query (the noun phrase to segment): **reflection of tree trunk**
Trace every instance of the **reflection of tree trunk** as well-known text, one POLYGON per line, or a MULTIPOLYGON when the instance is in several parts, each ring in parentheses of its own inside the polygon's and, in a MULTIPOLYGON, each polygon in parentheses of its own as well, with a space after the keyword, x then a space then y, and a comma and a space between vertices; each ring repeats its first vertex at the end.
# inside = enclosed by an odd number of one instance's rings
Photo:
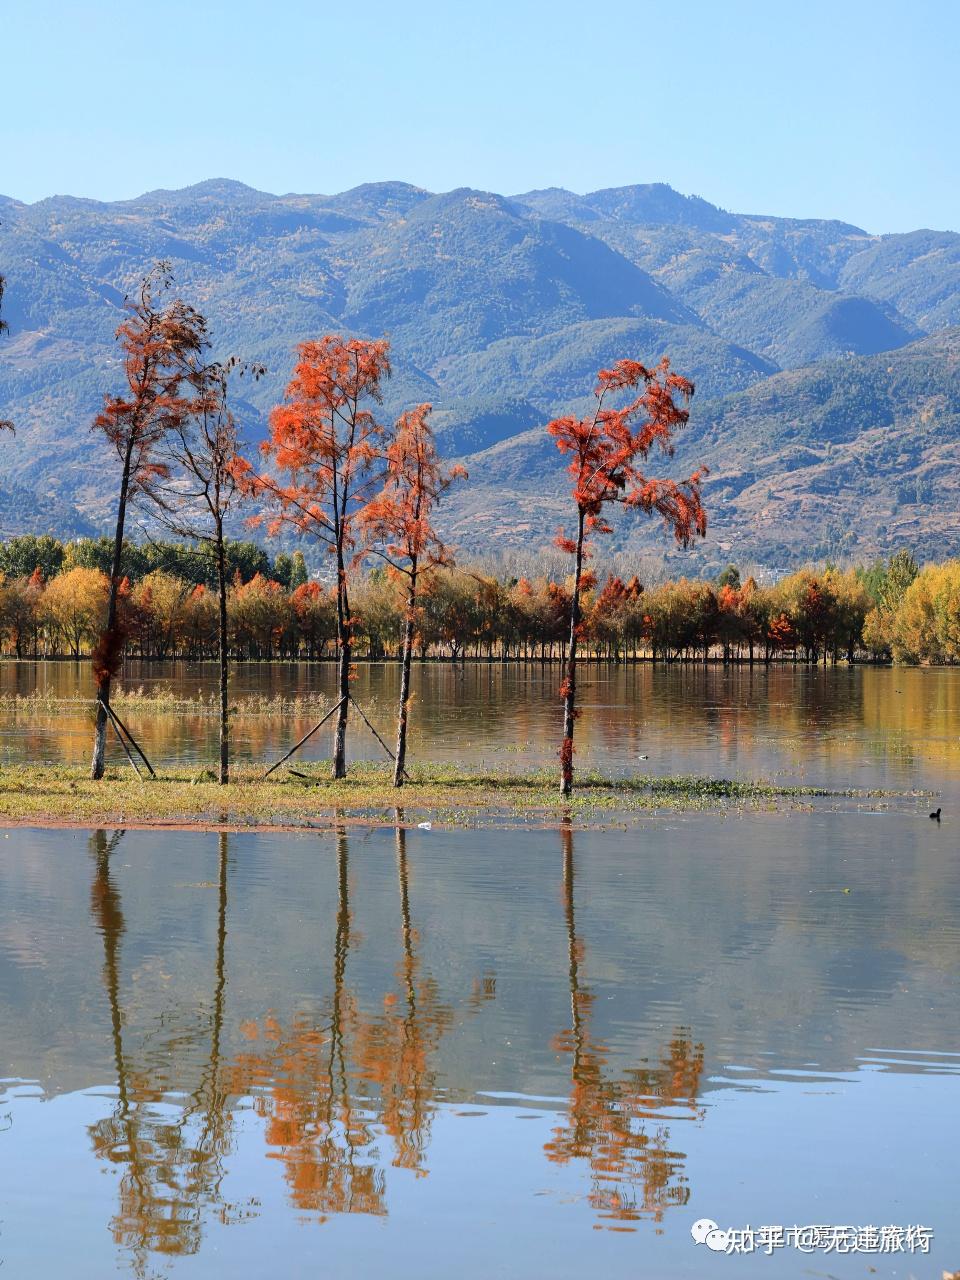
POLYGON ((343 1049, 342 1006, 346 965, 350 939, 349 874, 349 847, 345 827, 337 828, 336 842, 337 854, 338 906, 336 920, 334 963, 334 996, 332 1021, 333 1039, 338 1045, 338 1056, 342 1058, 343 1049))
POLYGON ((225 955, 227 927, 229 854, 229 834, 221 831, 218 838, 218 904, 216 946, 214 971, 215 979, 211 1025, 210 1051, 207 1068, 194 1096, 194 1106, 205 1113, 204 1129, 196 1147, 201 1159, 211 1152, 215 1160, 216 1176, 210 1183, 210 1192, 216 1199, 224 1173, 220 1160, 224 1152, 226 1128, 225 1110, 227 1093, 221 1088, 221 1050, 226 982, 225 955))
POLYGON ((346 1126, 348 1130, 346 1146, 351 1170, 354 1164, 354 1144, 349 1135, 349 1088, 344 1037, 344 1005, 346 965, 350 942, 349 867, 349 845, 345 827, 340 825, 336 833, 338 896, 334 956, 334 988, 331 1015, 328 1106, 327 1125, 332 1126, 337 1094, 337 1082, 346 1126))
POLYGON ((103 938, 104 954, 103 974, 110 1009, 112 1041, 121 1105, 126 1111, 128 1107, 126 1076, 122 1045, 122 1014, 119 996, 119 983, 120 943, 125 927, 119 895, 110 877, 110 858, 125 833, 121 830, 115 832, 108 842, 106 831, 98 830, 91 837, 91 849, 96 859, 96 872, 91 897, 91 906, 97 926, 103 938))
POLYGON ((350 1076, 347 1059, 346 1032, 351 1016, 352 1007, 345 983, 347 959, 349 954, 351 921, 349 894, 349 846, 346 828, 342 825, 337 828, 338 906, 336 924, 334 973, 334 993, 331 1020, 331 1055, 330 1062, 328 1136, 331 1131, 332 1120, 338 1093, 343 1128, 344 1146, 348 1169, 351 1203, 357 1188, 362 1202, 366 1197, 363 1181, 373 1173, 372 1168, 357 1165, 357 1156, 365 1143, 355 1124, 350 1091, 350 1076), (334 1062, 336 1067, 336 1083, 334 1076, 334 1062))
POLYGON ((190 1053, 194 1037, 176 1037, 168 1042, 165 1067, 149 1061, 143 1069, 128 1061, 123 1044, 124 1019, 120 996, 120 944, 125 928, 118 895, 110 879, 110 858, 124 832, 117 832, 109 842, 101 830, 90 839, 96 859, 96 873, 91 898, 94 917, 104 942, 104 982, 109 1003, 118 1099, 113 1115, 96 1122, 91 1131, 97 1155, 123 1168, 119 1189, 120 1209, 112 1224, 117 1242, 131 1249, 136 1274, 144 1274, 148 1253, 192 1254, 200 1247, 204 1208, 219 1204, 227 1142, 227 1090, 223 1088, 221 1059, 226 987, 225 951, 227 931, 229 853, 227 834, 220 835, 217 923, 209 1049, 197 1086, 177 1115, 167 1117, 166 1108, 155 1110, 151 1106, 179 1084, 180 1059, 172 1057, 174 1048, 190 1053), (200 1134, 191 1138, 193 1117, 200 1117, 200 1134))
POLYGON ((572 827, 566 821, 561 827, 561 841, 563 857, 563 888, 564 910, 568 939, 568 966, 573 1042, 573 1075, 578 1074, 583 1043, 583 1030, 581 1016, 581 995, 579 977, 579 951, 575 920, 574 848, 572 827))
POLYGON ((410 908, 408 871, 406 847, 406 831, 403 825, 403 810, 398 808, 395 812, 396 816, 396 835, 397 865, 401 912, 401 923, 404 955, 403 972, 408 1007, 407 1030, 408 1035, 416 1015, 415 958, 413 947, 413 933, 410 908))
POLYGON ((659 1222, 667 1206, 686 1204, 690 1190, 683 1172, 684 1154, 669 1147, 670 1133, 662 1111, 681 1106, 696 1115, 696 1095, 703 1068, 703 1046, 693 1044, 686 1030, 678 1030, 652 1065, 647 1059, 621 1076, 608 1069, 606 1047, 594 1038, 591 1017, 593 995, 583 981, 582 964, 584 949, 576 930, 573 834, 569 822, 561 826, 563 861, 562 893, 567 935, 571 1026, 554 1041, 559 1051, 570 1055, 571 1089, 567 1115, 545 1147, 548 1158, 562 1164, 581 1159, 587 1162, 591 1179, 590 1201, 603 1218, 615 1223, 617 1231, 647 1215, 659 1222), (647 1127, 650 1121, 659 1122, 652 1134, 647 1127))
MULTIPOLYGON (((398 808, 396 814, 397 869, 400 894, 401 920, 403 947, 403 979, 406 995, 407 1008, 403 1026, 404 1049, 407 1054, 414 1050, 414 1059, 419 1060, 416 1050, 422 1038, 421 1030, 418 1025, 417 994, 416 980, 418 964, 414 949, 414 932, 412 924, 409 891, 409 879, 406 846, 406 830, 403 825, 403 810, 398 808)), ((424 1103, 426 1063, 424 1059, 422 1071, 417 1070, 412 1081, 412 1094, 414 1125, 419 1124, 424 1103)), ((429 993, 427 999, 427 1009, 429 1015, 429 993)))
MULTIPOLYGON (((397 1145, 395 1165, 421 1171, 429 1133, 436 1074, 430 1059, 453 1021, 453 1009, 441 1003, 436 983, 428 976, 420 974, 420 960, 416 953, 417 934, 412 922, 409 873, 403 809, 398 807, 395 811, 396 854, 403 956, 398 973, 405 995, 405 1008, 402 1017, 392 1022, 397 1040, 390 1039, 396 1058, 389 1068, 380 1072, 382 1103, 386 1125, 397 1145)), ((477 1008, 486 996, 481 987, 473 993, 477 1008)))
MULTIPOLYGON (((110 877, 110 858, 126 832, 117 829, 108 841, 105 830, 96 830, 90 838, 91 851, 96 859, 96 871, 91 897, 91 905, 96 925, 103 938, 104 954, 103 976, 110 1010, 112 1042, 119 1100, 113 1122, 119 1129, 128 1152, 127 1167, 138 1196, 144 1198, 148 1195, 148 1186, 141 1158, 139 1135, 131 1103, 122 1034, 123 1020, 119 989, 120 979, 120 943, 126 928, 119 895, 110 877)), ((135 1251, 135 1271, 141 1272, 145 1263, 142 1248, 135 1251)), ((101 1122, 101 1127, 109 1142, 109 1122, 101 1122)), ((116 1138, 110 1145, 115 1148, 116 1138)), ((113 1158, 108 1148, 107 1156, 113 1158)))
POLYGON ((214 999, 214 1016, 211 1055, 212 1062, 219 1064, 223 1017, 223 1007, 226 982, 225 963, 225 947, 227 930, 228 882, 229 858, 229 837, 227 832, 220 832, 219 837, 218 920, 216 961, 215 965, 216 981, 214 999))

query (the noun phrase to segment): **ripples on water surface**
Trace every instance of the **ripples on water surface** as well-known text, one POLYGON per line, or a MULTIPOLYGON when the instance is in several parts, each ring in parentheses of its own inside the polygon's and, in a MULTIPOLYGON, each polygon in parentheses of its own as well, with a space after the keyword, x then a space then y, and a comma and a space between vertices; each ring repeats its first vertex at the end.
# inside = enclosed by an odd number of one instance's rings
POLYGON ((338 835, 10 832, 0 840, 0 1252, 7 1277, 197 1276, 473 1277, 698 1277, 711 1274, 935 1276, 960 1265, 956 1154, 960 1137, 960 1010, 956 994, 960 877, 955 826, 908 812, 873 814, 851 810, 647 819, 629 831, 420 832, 351 828, 338 835), (689 1225, 706 1216, 722 1224, 925 1224, 936 1232, 932 1255, 719 1257, 692 1243, 689 1225))
MULTIPOLYGON (((952 787, 960 771, 960 671, 854 668, 641 666, 584 665, 579 681, 583 712, 577 728, 578 764, 615 773, 700 773, 712 776, 776 777, 812 785, 909 788, 952 787)), ((507 768, 555 764, 560 722, 557 666, 536 664, 419 665, 415 670, 411 758, 507 768)), ((92 712, 80 707, 58 707, 52 712, 27 714, 0 708, 0 761, 32 760, 86 762, 90 751, 92 712)), ((122 713, 155 762, 210 762, 216 759, 216 722, 212 716, 158 714, 132 707, 122 713)), ((320 693, 333 698, 336 674, 333 664, 251 664, 236 669, 232 682, 233 698, 320 693)), ((63 697, 93 697, 89 663, 7 663, 0 663, 0 695, 30 695, 39 689, 63 697)), ((311 727, 317 717, 242 717, 234 723, 234 748, 239 759, 271 760, 311 727)), ((128 690, 170 689, 183 698, 214 695, 216 675, 213 665, 127 663, 122 682, 128 690)), ((396 664, 360 664, 354 691, 390 738, 398 692, 396 664)), ((378 759, 381 750, 355 718, 349 747, 360 755, 378 759)), ((332 731, 322 730, 301 754, 307 759, 329 756, 332 731)), ((110 743, 116 761, 124 762, 118 747, 110 743)))

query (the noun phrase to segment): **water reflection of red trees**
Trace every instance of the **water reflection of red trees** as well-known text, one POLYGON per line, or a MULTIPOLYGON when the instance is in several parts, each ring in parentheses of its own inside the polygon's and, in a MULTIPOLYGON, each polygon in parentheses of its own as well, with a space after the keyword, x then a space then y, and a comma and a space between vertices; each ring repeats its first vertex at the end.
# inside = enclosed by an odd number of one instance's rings
POLYGON ((209 1007, 203 1015, 178 1025, 174 1018, 158 1037, 132 1051, 127 1038, 121 979, 121 945, 126 929, 119 892, 112 875, 111 859, 124 833, 96 831, 90 839, 95 866, 91 895, 91 914, 104 946, 103 980, 109 1007, 117 1096, 113 1111, 89 1128, 94 1153, 119 1169, 118 1208, 109 1225, 116 1243, 128 1251, 135 1274, 145 1275, 150 1254, 178 1255, 195 1253, 201 1244, 204 1215, 213 1211, 224 1223, 249 1215, 251 1207, 228 1204, 220 1191, 231 1146, 231 1113, 224 1084, 221 1044, 223 1030, 228 857, 227 836, 220 836, 217 931, 209 1007), (185 1095, 178 1069, 203 1062, 192 1089, 185 1095))
POLYGON ((385 1163, 426 1174, 425 1157, 438 1088, 436 1054, 441 1042, 462 1016, 475 1013, 496 994, 492 976, 477 978, 461 1009, 443 999, 436 978, 423 970, 412 919, 405 829, 399 824, 396 833, 402 956, 397 972, 398 990, 385 993, 379 1013, 364 1013, 345 979, 351 936, 347 836, 343 830, 337 836, 338 902, 332 998, 325 1016, 301 1016, 286 1028, 272 1018, 244 1027, 252 1047, 234 1062, 233 1087, 236 1094, 251 1093, 258 1113, 266 1119, 265 1138, 272 1157, 282 1160, 292 1201, 298 1208, 325 1216, 347 1212, 386 1214, 385 1163), (378 1130, 391 1141, 392 1158, 378 1146, 378 1130))
MULTIPOLYGON (((245 1046, 232 1054, 224 1049, 230 837, 220 836, 215 937, 207 993, 184 1003, 153 1004, 144 1030, 134 1000, 142 1003, 145 978, 132 989, 122 979, 122 949, 128 928, 111 862, 123 833, 94 833, 90 913, 103 945, 103 974, 118 1092, 111 1111, 89 1129, 94 1154, 118 1171, 118 1202, 109 1227, 138 1275, 147 1276, 151 1256, 194 1255, 201 1247, 205 1221, 236 1222, 259 1213, 258 1201, 229 1202, 223 1183, 236 1140, 236 1113, 248 1098, 262 1123, 266 1156, 280 1163, 292 1207, 318 1222, 343 1213, 386 1216, 389 1170, 398 1167, 426 1177, 431 1129, 442 1088, 438 1055, 444 1040, 497 996, 493 974, 480 974, 460 999, 448 999, 424 961, 412 903, 406 832, 399 820, 395 835, 400 956, 393 985, 369 1011, 348 979, 351 948, 359 943, 353 925, 347 832, 339 831, 336 846, 336 909, 330 994, 319 1007, 284 1018, 270 1015, 240 1025, 245 1046)), ((548 1161, 565 1166, 583 1162, 589 1179, 589 1202, 610 1229, 631 1229, 644 1217, 659 1223, 667 1209, 688 1201, 683 1155, 670 1140, 673 1122, 699 1114, 697 1098, 704 1066, 703 1048, 678 1029, 655 1060, 617 1071, 594 1027, 596 998, 584 978, 585 943, 577 931, 572 831, 563 831, 563 913, 566 929, 570 1019, 552 1044, 570 1068, 569 1101, 544 1148, 548 1161)))
POLYGON ((697 1097, 704 1065, 703 1045, 693 1043, 687 1032, 678 1029, 654 1064, 648 1062, 617 1075, 610 1070, 606 1048, 593 1034, 594 996, 581 979, 586 946, 576 932, 573 833, 567 825, 562 829, 563 857, 563 900, 568 942, 568 959, 571 1023, 553 1039, 554 1049, 569 1060, 571 1082, 568 1109, 545 1148, 548 1159, 562 1165, 578 1160, 587 1162, 591 1184, 590 1203, 611 1229, 628 1229, 645 1217, 660 1223, 668 1206, 686 1204, 690 1194, 684 1170, 684 1153, 672 1149, 668 1119, 699 1116, 697 1097))

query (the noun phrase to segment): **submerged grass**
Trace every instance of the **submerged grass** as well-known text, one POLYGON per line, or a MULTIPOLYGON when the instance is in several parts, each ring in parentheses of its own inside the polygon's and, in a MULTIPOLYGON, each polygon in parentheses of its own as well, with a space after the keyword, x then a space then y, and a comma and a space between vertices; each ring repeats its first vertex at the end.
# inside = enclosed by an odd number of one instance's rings
MULTIPOLYGON (((116 688, 111 695, 111 703, 118 711, 124 709, 151 715, 191 715, 215 717, 219 714, 218 692, 214 691, 184 697, 167 686, 148 688, 140 686, 135 689, 116 688)), ((331 699, 322 693, 296 695, 251 693, 232 700, 230 716, 235 719, 250 717, 297 717, 322 716, 332 705, 331 699)), ((65 696, 49 690, 37 690, 29 694, 0 694, 0 711, 27 714, 55 714, 65 708, 94 710, 94 697, 65 696)))
POLYGON ((393 789, 390 767, 371 763, 353 764, 348 779, 333 781, 323 764, 280 769, 267 781, 259 781, 260 769, 236 767, 231 785, 220 788, 210 770, 193 768, 164 769, 158 778, 140 782, 128 766, 111 768, 102 782, 92 783, 83 768, 51 765, 13 765, 0 768, 0 824, 106 826, 130 825, 253 828, 317 828, 343 821, 395 823, 398 806, 407 822, 426 820, 453 826, 553 825, 568 820, 590 824, 663 811, 734 811, 796 807, 824 797, 865 799, 893 793, 825 789, 693 776, 612 779, 596 773, 581 773, 571 802, 558 797, 556 771, 512 772, 486 769, 474 771, 456 765, 430 764, 411 768, 411 781, 401 789, 393 789))

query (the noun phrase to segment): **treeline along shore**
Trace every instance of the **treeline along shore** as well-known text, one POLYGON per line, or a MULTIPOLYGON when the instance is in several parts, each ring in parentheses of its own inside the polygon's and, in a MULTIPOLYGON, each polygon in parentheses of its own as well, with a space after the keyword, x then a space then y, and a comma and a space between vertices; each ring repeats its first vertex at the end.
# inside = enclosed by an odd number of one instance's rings
MULTIPOLYGON (((632 661, 837 662, 894 660, 913 664, 960 662, 960 560, 920 567, 908 550, 889 559, 868 566, 805 568, 764 586, 730 566, 714 580, 683 579, 650 585, 633 576, 597 571, 588 578, 583 600, 582 656, 590 660, 632 661)), ((436 569, 419 599, 415 655, 424 660, 558 661, 563 658, 570 613, 570 579, 547 572, 518 576, 471 564, 436 569)), ((29 535, 0 542, 0 646, 7 657, 86 657, 103 631, 113 539, 63 541, 29 535)), ((291 660, 320 661, 338 658, 335 585, 312 578, 301 551, 271 555, 253 541, 227 542, 229 642, 233 661, 291 660)), ((129 656, 151 660, 209 660, 218 656, 216 567, 205 547, 168 541, 125 545, 121 604, 129 656)), ((403 588, 391 575, 375 569, 359 578, 352 602, 355 659, 399 659, 407 613, 403 588)))

